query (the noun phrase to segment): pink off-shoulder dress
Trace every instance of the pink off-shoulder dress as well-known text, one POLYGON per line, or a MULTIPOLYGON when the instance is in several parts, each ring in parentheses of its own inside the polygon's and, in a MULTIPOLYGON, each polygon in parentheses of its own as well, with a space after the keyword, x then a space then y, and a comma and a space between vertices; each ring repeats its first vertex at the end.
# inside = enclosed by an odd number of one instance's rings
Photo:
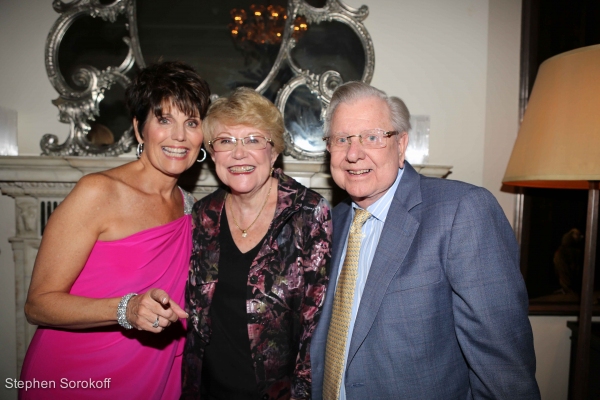
MULTIPOLYGON (((22 388, 19 392, 20 399, 179 399, 181 392, 181 368, 185 329, 181 321, 172 325, 159 334, 135 330, 126 330, 117 325, 103 328, 83 330, 64 330, 40 326, 35 333, 24 361, 21 378, 28 389, 22 388)), ((95 298, 108 298, 119 297, 132 292, 143 293, 152 288, 162 288, 183 308, 184 304, 184 291, 192 246, 191 237, 192 226, 190 213, 193 197, 183 191, 186 205, 184 216, 167 224, 142 231, 122 239, 108 242, 97 241, 86 264, 71 289, 70 294, 95 298)))

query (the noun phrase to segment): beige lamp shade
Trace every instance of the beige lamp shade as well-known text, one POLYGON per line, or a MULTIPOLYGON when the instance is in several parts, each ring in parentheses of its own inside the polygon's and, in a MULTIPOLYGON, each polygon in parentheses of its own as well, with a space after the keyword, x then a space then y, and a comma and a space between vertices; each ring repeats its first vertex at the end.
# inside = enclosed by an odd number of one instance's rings
POLYGON ((600 181, 600 44, 567 52, 546 60, 540 67, 503 181, 505 185, 553 188, 574 188, 589 189, 588 181, 600 181))

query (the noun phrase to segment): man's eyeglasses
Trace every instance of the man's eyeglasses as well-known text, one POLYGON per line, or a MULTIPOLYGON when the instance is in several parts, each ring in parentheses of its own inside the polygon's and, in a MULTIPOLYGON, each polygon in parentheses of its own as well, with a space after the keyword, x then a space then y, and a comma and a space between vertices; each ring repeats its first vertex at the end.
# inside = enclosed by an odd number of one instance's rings
POLYGON ((372 129, 363 131, 356 135, 334 135, 322 138, 327 142, 327 148, 329 152, 343 150, 349 147, 352 142, 352 138, 357 138, 365 149, 377 149, 386 147, 388 141, 384 139, 400 133, 397 131, 385 131, 381 129, 372 129))
POLYGON ((223 152, 230 151, 234 150, 238 142, 241 142, 246 150, 261 150, 266 148, 267 143, 273 144, 272 139, 261 136, 252 134, 243 138, 225 137, 219 137, 212 140, 208 142, 209 144, 215 152, 223 152))

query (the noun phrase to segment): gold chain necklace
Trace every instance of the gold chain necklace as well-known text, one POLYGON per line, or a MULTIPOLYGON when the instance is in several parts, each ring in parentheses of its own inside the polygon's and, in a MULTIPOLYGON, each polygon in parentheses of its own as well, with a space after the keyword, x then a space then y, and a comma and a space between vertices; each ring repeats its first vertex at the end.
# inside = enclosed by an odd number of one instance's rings
MULTIPOLYGON (((246 229, 242 229, 239 225, 236 220, 233 211, 231 203, 230 206, 230 210, 234 223, 239 230, 242 231, 242 235, 240 235, 244 238, 247 237, 247 232, 254 224, 258 219, 265 207, 268 201, 270 193, 272 186, 272 180, 265 200, 259 212, 256 217, 253 221, 246 229)), ((227 200, 227 196, 228 198, 229 193, 226 194, 225 203, 227 200)), ((271 179, 270 176, 269 179, 271 179)))

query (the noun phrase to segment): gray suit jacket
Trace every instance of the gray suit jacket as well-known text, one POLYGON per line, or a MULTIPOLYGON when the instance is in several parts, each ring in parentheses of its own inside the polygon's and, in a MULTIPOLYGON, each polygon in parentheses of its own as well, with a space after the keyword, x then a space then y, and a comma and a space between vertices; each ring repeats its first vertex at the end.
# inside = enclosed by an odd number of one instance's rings
MULTIPOLYGON (((528 298, 520 270, 517 244, 512 230, 496 200, 487 190, 461 182, 421 176, 406 162, 404 173, 391 205, 369 273, 352 334, 345 374, 346 399, 445 399, 540 399, 535 377, 535 359, 531 327, 527 316, 528 298)), ((334 229, 331 278, 320 322, 312 338, 311 349, 313 399, 322 399, 322 391, 325 348, 341 254, 351 222, 351 204, 349 199, 335 207, 333 214, 334 229)))

